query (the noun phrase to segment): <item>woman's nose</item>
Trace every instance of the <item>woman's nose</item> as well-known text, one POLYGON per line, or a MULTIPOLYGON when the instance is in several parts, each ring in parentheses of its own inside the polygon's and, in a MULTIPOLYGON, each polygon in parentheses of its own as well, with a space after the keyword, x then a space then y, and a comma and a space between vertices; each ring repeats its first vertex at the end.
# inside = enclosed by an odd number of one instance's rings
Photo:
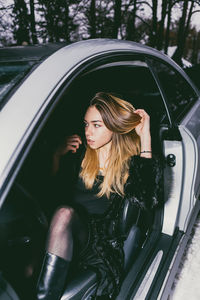
POLYGON ((91 136, 92 134, 92 129, 90 125, 89 124, 86 128, 85 126, 85 132, 86 136, 91 136))

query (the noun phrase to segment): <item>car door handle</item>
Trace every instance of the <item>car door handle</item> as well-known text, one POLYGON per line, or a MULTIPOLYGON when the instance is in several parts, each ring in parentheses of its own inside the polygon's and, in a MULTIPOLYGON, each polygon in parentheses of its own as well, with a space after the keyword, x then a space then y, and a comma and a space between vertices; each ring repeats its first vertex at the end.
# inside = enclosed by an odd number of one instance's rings
POLYGON ((176 156, 173 154, 168 154, 167 157, 166 161, 167 159, 167 165, 171 167, 174 167, 176 164, 176 156))

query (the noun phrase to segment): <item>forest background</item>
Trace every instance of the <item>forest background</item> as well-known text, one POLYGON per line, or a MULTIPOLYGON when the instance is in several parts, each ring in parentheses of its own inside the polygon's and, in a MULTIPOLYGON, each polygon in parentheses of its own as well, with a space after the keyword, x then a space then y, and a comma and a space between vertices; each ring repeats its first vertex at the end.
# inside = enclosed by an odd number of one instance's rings
POLYGON ((70 43, 81 40, 95 38, 116 38, 125 40, 129 40, 142 43, 162 51, 167 54, 170 47, 174 46, 175 51, 172 58, 181 66, 183 57, 194 65, 200 63, 200 30, 193 22, 194 18, 200 18, 200 1, 194 0, 184 0, 186 1, 175 0, 85 0, 0 0, 0 46, 24 45, 53 42, 63 42, 70 43))

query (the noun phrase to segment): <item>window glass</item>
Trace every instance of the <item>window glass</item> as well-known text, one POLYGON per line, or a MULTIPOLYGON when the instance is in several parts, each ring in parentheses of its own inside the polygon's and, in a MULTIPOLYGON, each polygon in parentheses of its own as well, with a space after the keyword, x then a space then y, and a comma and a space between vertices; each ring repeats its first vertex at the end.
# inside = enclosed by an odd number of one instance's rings
POLYGON ((0 107, 3 103, 3 99, 7 94, 25 75, 30 69, 34 63, 32 62, 24 62, 20 61, 22 62, 1 62, 0 65, 0 107))
POLYGON ((152 119, 152 122, 156 122, 158 126, 163 123, 168 124, 166 109, 161 95, 158 87, 154 79, 150 70, 145 61, 136 59, 131 61, 122 62, 118 62, 106 65, 104 65, 104 68, 98 68, 89 74, 85 75, 82 82, 83 86, 83 91, 89 81, 92 88, 93 95, 97 91, 104 91, 113 92, 118 94, 126 100, 132 103, 135 108, 144 108, 150 115, 152 119))
POLYGON ((196 93, 189 83, 186 80, 180 73, 169 65, 163 63, 159 61, 151 60, 152 64, 157 73, 159 79, 162 86, 164 92, 166 96, 170 111, 173 116, 174 120, 183 115, 183 114, 192 103, 198 99, 198 97, 196 93))
POLYGON ((75 94, 73 91, 74 98, 89 101, 97 91, 103 91, 113 93, 133 104, 136 109, 144 109, 150 116, 151 132, 153 152, 159 152, 160 128, 163 125, 169 125, 168 113, 164 101, 157 84, 147 64, 144 60, 134 59, 133 57, 132 61, 120 61, 107 64, 92 70, 83 76, 74 88, 75 94))

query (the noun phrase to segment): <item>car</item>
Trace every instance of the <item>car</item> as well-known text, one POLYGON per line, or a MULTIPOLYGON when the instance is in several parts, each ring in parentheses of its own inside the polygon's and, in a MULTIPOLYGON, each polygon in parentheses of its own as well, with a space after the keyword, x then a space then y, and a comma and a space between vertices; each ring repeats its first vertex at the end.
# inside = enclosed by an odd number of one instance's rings
MULTIPOLYGON (((51 155, 66 135, 77 133, 83 135, 82 116, 91 98, 97 91, 107 91, 112 92, 131 102, 137 108, 144 108, 150 116, 151 122, 152 148, 155 155, 159 155, 163 159, 164 187, 163 204, 149 212, 137 209, 128 203, 123 214, 122 230, 128 230, 128 237, 124 244, 125 264, 122 286, 116 300, 168 299, 178 267, 200 208, 200 92, 182 69, 166 55, 152 48, 134 42, 111 39, 91 39, 67 45, 61 44, 54 44, 0 48, 0 104, 1 108, 0 121, 0 251, 0 300, 11 300, 31 299, 32 288, 34 280, 31 266, 39 266, 43 253, 49 221, 55 208, 59 205, 49 183, 51 155)), ((69 278, 61 299, 93 299, 96 283, 96 273, 91 270, 82 270, 69 278)))

